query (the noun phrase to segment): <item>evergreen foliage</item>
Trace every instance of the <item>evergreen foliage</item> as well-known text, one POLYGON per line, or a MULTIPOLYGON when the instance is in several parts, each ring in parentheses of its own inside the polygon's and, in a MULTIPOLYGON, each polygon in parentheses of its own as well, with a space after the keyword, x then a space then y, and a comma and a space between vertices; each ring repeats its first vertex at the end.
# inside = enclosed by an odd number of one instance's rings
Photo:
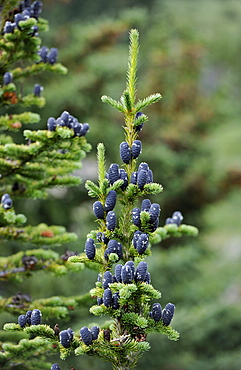
MULTIPOLYGON (((94 355, 111 363, 114 369, 124 369, 136 367, 138 359, 151 347, 146 340, 148 332, 155 331, 165 334, 172 340, 178 340, 178 334, 170 325, 175 306, 169 302, 161 314, 160 308, 158 314, 149 304, 150 299, 159 299, 161 295, 151 284, 147 263, 143 260, 151 253, 149 242, 153 243, 171 235, 180 236, 184 233, 194 235, 198 231, 192 226, 176 224, 175 230, 168 225, 159 228, 160 205, 152 203, 147 211, 135 207, 140 196, 153 195, 162 192, 162 186, 153 181, 153 175, 147 163, 142 162, 137 169, 137 159, 141 151, 141 142, 137 139, 140 125, 148 118, 138 111, 158 101, 162 96, 157 93, 136 102, 136 77, 139 46, 139 32, 134 28, 130 33, 129 59, 126 88, 119 101, 106 96, 102 100, 123 113, 124 119, 125 145, 121 145, 120 155, 124 164, 122 169, 118 164, 112 164, 107 172, 105 165, 105 152, 103 143, 98 145, 98 162, 99 180, 98 185, 89 180, 85 184, 90 196, 96 198, 93 208, 99 227, 87 236, 84 255, 71 256, 62 263, 57 253, 43 248, 57 246, 74 239, 76 235, 67 233, 64 228, 42 224, 35 227, 31 226, 22 227, 27 217, 15 214, 12 200, 16 197, 27 197, 34 198, 47 197, 46 189, 58 185, 72 186, 78 183, 75 177, 70 175, 79 166, 79 162, 90 148, 84 137, 89 128, 88 124, 81 124, 65 110, 58 119, 48 118, 48 130, 25 130, 23 134, 28 144, 15 144, 11 136, 4 134, 2 140, 1 180, 2 184, 2 224, 1 233, 3 241, 29 242, 42 248, 18 253, 10 257, 2 257, 3 272, 1 277, 5 279, 23 277, 43 267, 58 274, 66 273, 69 267, 79 271, 85 265, 91 268, 98 269, 99 273, 95 288, 91 290, 90 295, 97 298, 98 304, 91 307, 90 311, 95 315, 109 315, 113 321, 104 324, 102 329, 94 325, 90 330, 87 326, 80 328, 80 339, 71 328, 60 331, 57 324, 54 328, 41 322, 49 317, 64 317, 68 314, 67 308, 85 304, 90 296, 65 298, 57 297, 31 302, 26 295, 1 300, 3 310, 8 310, 13 313, 19 313, 18 322, 5 324, 4 330, 21 332, 30 336, 21 340, 17 346, 10 342, 2 344, 1 364, 3 369, 21 366, 27 369, 48 368, 40 359, 34 361, 39 346, 41 355, 55 347, 59 347, 61 359, 65 359, 73 350, 76 355, 84 354, 94 355), (119 274, 115 277, 110 271, 117 261, 121 261, 119 274), (137 239, 135 249, 131 243, 137 229, 141 232, 137 239), (117 201, 121 204, 118 216, 114 210, 117 201), (133 219, 133 207, 138 210, 137 219, 133 219), (136 182, 131 182, 132 174, 136 172, 136 182), (133 156, 131 148, 135 147, 133 156)), ((40 48, 40 40, 37 34, 39 29, 46 29, 47 23, 31 12, 33 7, 39 7, 41 2, 31 4, 21 1, 19 11, 14 15, 15 23, 7 19, 3 27, 3 36, 1 42, 4 51, 2 67, 3 79, 1 94, 3 108, 18 104, 25 106, 36 104, 40 106, 45 102, 39 103, 42 88, 39 84, 34 86, 32 97, 24 97, 22 92, 18 91, 16 82, 36 73, 44 71, 66 72, 60 64, 56 67, 57 49, 40 48), (20 60, 26 60, 26 66, 22 67, 20 60)), ((38 122, 40 118, 28 112, 14 117, 6 115, 2 118, 2 131, 9 130, 9 119, 13 119, 12 126, 18 130, 26 123, 38 122)), ((56 363, 51 368, 59 367, 56 363)))
MULTIPOLYGON (((50 130, 46 123, 45 129, 37 130, 23 129, 25 125, 37 125, 40 121, 40 115, 24 109, 36 107, 41 109, 45 104, 45 99, 41 96, 43 88, 40 84, 34 84, 31 93, 25 91, 26 78, 46 72, 66 74, 67 70, 57 59, 58 49, 45 47, 46 57, 43 61, 43 49, 38 32, 48 30, 48 22, 40 17, 42 2, 36 1, 31 3, 27 1, 15 1, 10 4, 3 3, 1 18, 1 32, 0 44, 1 48, 0 71, 1 80, 0 91, 1 116, 0 121, 1 134, 0 145, 0 183, 1 195, 0 218, 0 234, 2 253, 0 260, 0 277, 3 282, 11 281, 19 282, 41 270, 49 271, 57 276, 65 275, 74 267, 74 271, 82 271, 83 265, 76 263, 75 267, 67 261, 68 255, 61 255, 51 249, 78 239, 75 234, 67 232, 64 227, 42 223, 36 226, 26 225, 27 219, 24 214, 17 214, 13 206, 17 198, 30 198, 34 199, 47 197, 49 188, 59 186, 72 186, 80 183, 80 179, 73 175, 73 171, 81 167, 81 162, 91 147, 86 141, 85 136, 89 127, 87 123, 82 125, 72 116, 72 126, 70 120, 64 125, 60 121, 55 130, 50 130), (10 247, 12 242, 18 246, 18 252, 10 255, 5 252, 10 247), (20 144, 15 141, 14 133, 24 136, 20 144)), ((29 293, 18 293, 13 296, 1 297, 0 310, 19 316, 16 324, 5 324, 9 331, 16 330, 16 325, 30 335, 31 340, 27 340, 24 332, 18 344, 11 343, 11 339, 1 344, 2 353, 0 361, 2 369, 39 369, 50 368, 50 364, 46 362, 46 353, 53 347, 46 339, 50 334, 55 338, 49 326, 41 325, 42 313, 47 318, 67 317, 71 308, 79 306, 89 300, 89 295, 69 298, 63 297, 54 297, 32 301, 29 293), (43 338, 36 337, 37 327, 39 333, 43 338)), ((68 112, 62 112, 63 121, 68 112)))
MULTIPOLYGON (((181 332, 182 338, 179 344, 160 339, 158 334, 151 334, 149 338, 152 348, 139 363, 140 368, 166 369, 172 367, 188 370, 192 368, 213 370, 219 368, 240 369, 239 347, 240 311, 238 283, 240 274, 239 259, 234 257, 235 238, 238 215, 238 193, 229 196, 233 207, 225 207, 225 202, 220 202, 221 211, 210 204, 218 198, 225 196, 232 186, 240 184, 239 160, 226 156, 230 148, 235 156, 235 142, 238 143, 239 124, 237 116, 238 66, 238 24, 240 8, 237 2, 210 2, 208 12, 204 1, 193 6, 187 1, 173 2, 157 1, 153 14, 146 13, 144 18, 133 21, 134 10, 128 9, 125 20, 119 10, 117 20, 95 20, 89 26, 81 12, 82 22, 74 23, 73 18, 66 24, 59 22, 60 5, 51 11, 54 22, 62 23, 57 33, 45 45, 57 44, 61 52, 61 60, 71 67, 67 79, 53 84, 46 74, 38 75, 29 89, 37 82, 45 87, 44 93, 51 108, 44 112, 41 128, 45 128, 49 114, 57 118, 63 110, 63 106, 79 118, 79 111, 84 113, 84 121, 92 122, 89 139, 95 146, 97 139, 105 142, 107 157, 120 164, 117 147, 120 141, 121 122, 119 111, 104 109, 98 104, 99 96, 106 92, 116 98, 116 92, 123 88, 118 81, 123 74, 123 60, 125 53, 122 41, 127 28, 135 27, 141 28, 142 42, 142 55, 140 68, 141 94, 162 88, 163 99, 161 104, 155 104, 148 109, 151 128, 141 122, 138 128, 145 153, 140 159, 147 161, 154 174, 155 181, 161 181, 166 191, 157 199, 152 196, 151 200, 162 203, 161 220, 170 217, 175 209, 182 210, 186 220, 194 224, 201 223, 200 212, 205 204, 209 204, 206 214, 210 224, 218 233, 215 241, 212 236, 209 251, 216 247, 217 256, 211 259, 197 242, 187 238, 181 239, 182 247, 165 249, 172 243, 161 244, 164 248, 155 247, 153 257, 147 259, 153 282, 158 283, 165 297, 177 304, 174 326, 181 332), (236 127, 235 140, 231 137, 236 127), (225 252, 219 249, 225 245, 225 252)), ((50 197, 47 201, 28 202, 36 205, 28 211, 28 219, 37 221, 41 212, 45 212, 45 221, 50 224, 55 220, 80 234, 81 243, 74 243, 83 252, 86 232, 90 229, 88 222, 92 223, 91 210, 93 199, 87 203, 84 191, 80 195, 79 188, 67 193, 61 202, 50 197), (66 198, 75 206, 68 209, 62 205, 66 198)), ((50 276, 43 283, 51 289, 57 288, 60 294, 76 294, 76 284, 80 289, 91 280, 89 276, 79 284, 77 272, 57 281, 50 276), (61 280, 61 288, 55 284, 61 280)), ((78 334, 80 327, 87 324, 87 310, 72 312, 72 324, 78 334)), ((27 288, 22 284, 22 291, 32 289, 33 296, 41 286, 38 281, 47 267, 43 262, 42 273, 33 274, 36 280, 31 279, 27 288)), ((81 361, 81 367, 110 368, 105 364, 86 356, 81 361)), ((22 331, 1 332, 1 340, 17 342, 23 335, 22 331)), ((159 234, 154 233, 156 243, 166 235, 166 228, 180 236, 175 225, 168 225, 164 228, 158 228, 159 234)), ((72 270, 79 265, 66 262, 68 251, 62 257, 59 272, 72 270)), ((10 255, 12 243, 16 254, 18 244, 10 242, 4 250, 4 255, 10 255)), ((77 370, 79 358, 70 357, 61 368, 74 363, 77 370)), ((25 203, 14 198, 14 205, 22 212, 21 206, 25 203)), ((125 181, 123 188, 128 185, 124 168, 118 168, 125 181)), ((68 8, 76 17, 75 2, 70 2, 68 8)), ((92 303, 88 294, 84 303, 89 307, 92 303)), ((18 311, 12 318, 7 317, 5 321, 16 321, 18 311)), ((4 284, 6 291, 3 295, 8 296, 10 284, 4 284)), ((67 297, 53 297, 53 308, 58 300, 67 297)), ((12 273, 13 284, 21 278, 12 273)), ((12 300, 26 298, 16 293, 12 300)), ((143 113, 138 111, 136 120, 142 119, 143 113)), ((110 336, 109 330, 104 329, 105 339, 110 336)), ((90 261, 91 266, 98 269, 98 265, 90 261)), ((106 239, 105 235, 98 235, 98 239, 106 239)), ((119 195, 116 212, 118 220, 119 195)), ((43 296, 51 296, 45 289, 43 296)), ((29 309, 39 307, 37 302, 29 309)), ((12 304, 10 296, 7 306, 12 304)), ((56 356, 53 362, 59 362, 56 356)))

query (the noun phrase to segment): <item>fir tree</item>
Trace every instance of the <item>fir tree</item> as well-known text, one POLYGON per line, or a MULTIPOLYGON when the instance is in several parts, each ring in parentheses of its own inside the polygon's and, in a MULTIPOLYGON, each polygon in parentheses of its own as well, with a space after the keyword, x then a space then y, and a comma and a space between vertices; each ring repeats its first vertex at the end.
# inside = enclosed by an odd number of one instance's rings
MULTIPOLYGON (((138 364, 138 368, 166 369, 171 367, 216 369, 224 360, 226 368, 239 369, 240 365, 235 360, 239 335, 238 294, 230 295, 237 290, 233 288, 239 272, 229 268, 232 249, 221 235, 229 229, 227 221, 234 230, 238 216, 234 216, 237 203, 230 193, 229 198, 233 203, 232 208, 218 210, 218 218, 213 217, 217 204, 210 205, 219 197, 226 197, 228 188, 232 185, 232 174, 238 174, 238 169, 233 171, 238 164, 233 151, 233 160, 229 160, 228 148, 236 148, 232 137, 238 138, 237 110, 235 114, 235 97, 232 93, 238 89, 235 69, 237 65, 238 19, 240 8, 237 4, 212 2, 208 19, 205 7, 202 3, 192 9, 187 0, 176 6, 174 2, 157 1, 155 10, 138 22, 132 22, 128 29, 134 26, 141 30, 141 56, 139 85, 141 96, 159 90, 164 94, 160 104, 152 104, 147 111, 150 123, 149 130, 144 129, 139 137, 144 148, 141 160, 146 161, 154 172, 156 181, 163 185, 165 191, 151 199, 162 206, 161 219, 169 217, 175 209, 181 209, 185 217, 185 222, 202 226, 202 238, 182 238, 174 243, 171 237, 152 249, 154 255, 147 261, 154 286, 161 290, 164 297, 177 304, 174 324, 181 334, 181 342, 174 343, 163 338, 159 340, 159 334, 148 335, 152 348, 138 364), (213 226, 220 229, 205 247, 199 243, 204 237, 203 230, 210 231, 202 217, 205 204, 209 206, 205 213, 213 226), (229 256, 222 265, 221 243, 229 256), (222 36, 212 32, 222 24, 222 36), (223 49, 225 37, 228 48, 223 49), (224 340, 225 332, 230 341, 224 340), (228 72, 222 73, 229 64, 228 72), (224 318, 220 328, 220 317, 224 318), (196 328, 201 326, 202 333, 196 328), (222 352, 222 360, 218 357, 222 352), (222 178, 228 186, 222 183, 222 178)), ((67 108, 77 116, 80 109, 85 112, 86 121, 91 123, 90 140, 95 147, 97 140, 105 143, 108 165, 110 160, 119 164, 117 145, 122 141, 121 126, 122 115, 114 109, 102 109, 99 97, 107 92, 116 98, 115 93, 124 89, 118 77, 125 75, 121 67, 126 49, 122 41, 110 48, 107 42, 110 38, 104 33, 111 21, 111 15, 104 23, 93 17, 92 22, 79 22, 74 28, 72 20, 68 25, 62 24, 57 33, 59 41, 62 33, 69 36, 67 44, 64 37, 61 47, 61 60, 70 65, 73 78, 76 82, 68 96, 79 93, 76 106, 70 104, 67 108), (98 46, 94 51, 88 48, 89 58, 83 58, 80 49, 89 44, 98 46), (74 47, 79 57, 72 57, 74 47), (87 79, 82 79, 83 72, 87 79), (97 113, 91 117, 93 110, 97 113)), ((93 227, 86 221, 93 223, 93 215, 85 209, 91 207, 92 201, 86 202, 86 191, 73 188, 78 197, 73 197, 74 208, 68 211, 70 224, 80 234, 78 226, 78 216, 85 218, 81 223, 82 237, 93 227), (80 205, 84 196, 82 206, 76 204, 76 198, 80 205)), ((90 320, 83 318, 81 310, 81 315, 75 313, 73 327, 76 331, 90 320)), ((101 368, 106 365, 94 358, 83 356, 81 366, 85 368, 84 362, 101 368)), ((58 112, 65 98, 64 93, 58 107, 52 99, 52 105, 58 112)), ((79 359, 71 356, 66 362, 73 361, 77 368, 79 359)), ((43 202, 46 206, 47 215, 56 212, 56 208, 50 213, 48 203, 43 202)), ((117 30, 116 22, 112 21, 112 29, 117 30)), ((89 284, 89 278, 80 285, 89 284)), ((86 243, 78 243, 80 249, 86 243)), ((48 86, 54 92, 54 86, 48 86)), ((89 315, 87 309, 84 314, 89 315)))
MULTIPOLYGON (((19 281, 42 269, 53 273, 57 276, 64 274, 73 269, 77 272, 83 268, 81 264, 74 265, 67 262, 68 256, 61 256, 53 248, 77 239, 77 235, 66 231, 64 227, 42 223, 37 226, 26 225, 27 220, 24 214, 17 214, 14 209, 15 199, 23 198, 47 198, 47 189, 58 186, 71 186, 79 184, 80 180, 71 173, 80 167, 82 160, 91 147, 87 142, 85 136, 89 128, 87 123, 82 124, 68 112, 61 112, 59 117, 50 117, 44 130, 21 129, 26 125, 36 125, 40 120, 39 114, 24 110, 34 106, 41 108, 46 103, 42 93, 43 87, 36 83, 30 91, 26 91, 25 82, 28 77, 44 72, 51 72, 65 74, 67 70, 58 60, 58 49, 41 46, 41 39, 38 35, 40 31, 48 30, 48 22, 40 17, 42 6, 41 1, 13 1, 3 3, 1 11, 0 66, 0 100, 1 108, 0 127, 2 132, 0 138, 0 182, 1 195, 0 218, 0 234, 2 254, 0 261, 0 277, 2 281, 19 281), (18 246, 19 252, 6 256, 5 250, 10 250, 13 243, 18 246)), ((69 307, 78 305, 81 300, 80 296, 69 299, 54 297, 36 302, 32 301, 28 293, 18 293, 9 297, 1 297, 0 302, 1 310, 19 316, 18 321, 20 329, 27 325, 40 325, 42 315, 46 318, 66 317, 69 307)), ((46 364, 45 355, 53 347, 49 342, 39 337, 26 342, 26 334, 20 333, 18 346, 11 342, 11 335, 6 336, 2 335, 0 363, 2 369, 32 369, 50 368, 51 364, 46 364)))
MULTIPOLYGON (((147 338, 148 333, 156 331, 166 335, 173 340, 177 340, 179 335, 170 325, 174 314, 175 305, 171 303, 150 303, 150 301, 160 299, 162 294, 152 286, 146 258, 151 252, 151 246, 171 236, 179 237, 184 234, 196 236, 197 228, 182 223, 183 218, 180 212, 176 212, 166 221, 166 225, 159 227, 160 205, 152 202, 146 196, 158 194, 162 191, 162 186, 154 181, 152 172, 147 163, 141 162, 138 166, 138 161, 142 148, 138 135, 148 118, 142 111, 145 107, 160 100, 161 96, 158 92, 141 100, 136 100, 137 64, 139 46, 138 31, 134 29, 130 32, 129 58, 126 88, 119 101, 103 95, 102 100, 124 114, 124 139, 119 148, 122 165, 113 162, 107 170, 105 166, 105 149, 102 143, 98 144, 97 153, 99 180, 97 184, 87 180, 86 185, 89 196, 97 199, 92 206, 99 228, 90 232, 87 236, 84 253, 76 256, 70 256, 64 268, 71 270, 84 265, 99 272, 95 288, 90 291, 91 296, 98 301, 89 310, 96 316, 107 315, 112 318, 103 325, 80 328, 80 333, 74 333, 70 328, 59 332, 58 325, 53 328, 41 322, 51 317, 66 316, 66 308, 71 302, 74 306, 86 302, 88 296, 63 299, 56 297, 29 304, 25 300, 21 307, 15 307, 10 312, 19 313, 18 323, 6 323, 3 329, 28 334, 30 338, 20 340, 19 345, 5 342, 0 360, 5 368, 11 368, 24 360, 25 368, 48 368, 44 361, 44 355, 54 347, 59 347, 60 357, 64 359, 73 352, 77 355, 86 354, 111 362, 113 369, 127 369, 135 367, 139 358, 150 348, 147 338), (37 352, 43 356, 43 362, 39 357, 37 364, 34 357, 37 352), (144 198, 140 208, 136 206, 140 197, 144 198), (117 203, 119 207, 119 212, 114 211, 117 203)), ((80 133, 84 125, 78 131, 73 125, 68 112, 64 112, 58 119, 51 118, 48 122, 48 131, 24 131, 25 137, 31 140, 26 151, 36 142, 43 144, 37 153, 35 147, 34 155, 30 157, 31 152, 16 166, 15 162, 21 158, 21 151, 16 152, 13 158, 16 170, 6 174, 8 189, 18 178, 17 194, 32 196, 44 196, 46 188, 59 184, 72 185, 74 181, 71 177, 63 177, 63 171, 72 171, 77 160, 77 148, 72 143, 78 144, 79 153, 88 148, 84 137, 80 133), (40 179, 50 166, 50 160, 55 163, 50 172, 53 178, 53 167, 55 178, 43 183, 40 179), (36 166, 35 177, 25 181, 21 169, 26 166, 24 174, 32 171, 31 160, 36 166), (59 164, 63 162, 63 158, 67 160, 63 169, 59 164), (49 143, 49 135, 54 143, 53 149, 49 143), (41 173, 37 166, 42 159, 41 173), (37 192, 31 186, 36 183, 37 192), (15 172, 21 176, 14 179, 15 172), (35 163, 37 155, 41 158, 35 163)), ((16 275, 19 259, 25 257, 33 270, 38 268, 38 258, 49 260, 44 264, 56 272, 58 268, 56 254, 44 255, 44 251, 38 249, 20 257, 15 255, 15 265, 5 276, 16 275), (48 262, 54 260, 54 266, 48 262)), ((32 230, 42 232, 34 239, 31 235, 31 242, 42 245, 44 238, 51 239, 51 246, 68 241, 68 234, 60 234, 55 241, 56 229, 41 225, 37 228, 31 228, 20 233, 30 235, 32 230)), ((11 199, 12 194, 9 190, 3 195, 2 202, 3 214, 9 214, 12 208, 11 199)), ((11 225, 16 234, 18 216, 11 225)), ((20 26, 24 25, 29 19, 20 21, 20 26)), ((51 369, 60 367, 55 363, 51 369)), ((4 233, 9 236, 9 227, 4 233)), ((44 58, 44 48, 40 57, 44 58)))

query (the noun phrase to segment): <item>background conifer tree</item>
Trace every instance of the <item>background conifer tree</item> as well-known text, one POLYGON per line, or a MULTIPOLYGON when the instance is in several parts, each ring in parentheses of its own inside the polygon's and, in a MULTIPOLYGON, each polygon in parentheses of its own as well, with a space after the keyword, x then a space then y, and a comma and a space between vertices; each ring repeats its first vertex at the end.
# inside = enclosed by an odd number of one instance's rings
MULTIPOLYGON (((29 127, 39 124, 40 115, 29 110, 34 106, 41 108, 46 103, 42 93, 43 87, 38 84, 33 84, 31 90, 25 87, 25 80, 35 75, 51 72, 63 74, 67 72, 66 68, 57 61, 59 50, 41 45, 40 32, 48 29, 48 23, 40 17, 42 8, 42 2, 17 1, 3 3, 1 11, 1 37, 0 42, 1 52, 0 69, 1 81, 0 92, 1 114, 0 122, 1 134, 0 154, 1 192, 0 221, 1 256, 0 261, 0 277, 3 283, 0 303, 1 311, 15 315, 19 315, 38 307, 46 317, 66 317, 70 308, 78 304, 74 297, 70 300, 59 297, 55 297, 37 302, 28 295, 27 282, 25 292, 19 292, 11 296, 7 296, 9 282, 19 283, 40 270, 52 273, 57 276, 65 274, 69 271, 68 254, 62 256, 52 249, 75 240, 77 235, 67 232, 63 226, 49 226, 45 223, 34 226, 30 223, 26 225, 27 220, 24 214, 15 212, 14 203, 17 198, 26 199, 47 198, 47 189, 58 186, 72 186, 80 183, 80 179, 72 175, 73 171, 80 168, 82 160, 90 149, 85 137, 90 125, 79 123, 77 118, 72 116, 66 111, 60 113, 60 117, 50 117, 46 123, 44 130, 34 130, 29 127), (29 128, 24 130, 25 126, 29 128)), ((36 338, 27 349, 24 338, 15 349, 11 336, 3 335, 2 340, 8 342, 2 345, 1 368, 46 368, 46 360, 41 356, 47 352, 50 346, 46 341, 36 338)), ((70 265, 77 271, 82 270, 82 265, 70 265)), ((27 337, 23 334, 14 336, 14 340, 27 337)))

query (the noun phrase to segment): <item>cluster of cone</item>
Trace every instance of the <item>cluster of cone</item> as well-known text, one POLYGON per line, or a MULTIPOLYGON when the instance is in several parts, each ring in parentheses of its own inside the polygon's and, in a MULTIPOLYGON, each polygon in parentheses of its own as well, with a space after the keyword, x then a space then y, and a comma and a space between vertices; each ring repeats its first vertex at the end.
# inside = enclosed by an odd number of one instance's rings
MULTIPOLYGON (((120 258, 121 260, 123 255, 122 251, 123 249, 122 244, 114 239, 110 239, 106 238, 107 243, 107 247, 104 254, 104 258, 107 260, 109 259, 109 255, 112 253, 115 253, 118 257, 118 261, 120 258)), ((88 259, 92 260, 95 258, 96 250, 96 246, 93 238, 87 238, 85 245, 85 252, 88 259)))
POLYGON ((38 50, 37 54, 39 55, 40 59, 38 62, 39 63, 48 63, 52 65, 53 65, 56 63, 58 55, 58 49, 54 47, 49 49, 48 47, 44 46, 43 46, 38 50))
MULTIPOLYGON (((80 329, 80 336, 82 341, 87 345, 91 345, 93 341, 97 339, 100 331, 99 327, 95 326, 94 326, 90 329, 89 329, 85 326, 80 329)), ((70 347, 71 343, 73 340, 74 335, 74 331, 70 328, 66 329, 68 330, 64 330, 59 333, 60 342, 63 347, 68 348, 70 347)))
MULTIPOLYGON (((13 33, 16 28, 20 30, 21 31, 22 29, 20 24, 18 23, 21 21, 25 21, 30 18, 33 18, 38 19, 39 16, 42 11, 42 2, 40 1, 35 1, 31 4, 30 5, 30 1, 20 1, 19 12, 14 15, 14 22, 8 21, 6 21, 4 25, 3 32, 5 34, 9 33, 13 33)), ((37 36, 38 34, 38 27, 39 26, 35 25, 31 27, 31 31, 30 35, 33 36, 37 36)))
POLYGON ((153 182, 153 175, 152 171, 149 167, 149 166, 146 162, 142 162, 139 166, 137 171, 132 172, 130 183, 137 185, 140 190, 143 190, 145 185, 153 182))
POLYGON ((71 115, 66 111, 65 111, 56 119, 53 117, 49 117, 47 122, 47 126, 49 131, 55 131, 57 126, 58 127, 68 127, 69 129, 73 129, 74 133, 74 136, 85 136, 86 134, 89 130, 89 124, 87 123, 83 123, 83 124, 78 122, 78 119, 71 115))
POLYGON ((68 348, 69 348, 74 336, 74 331, 70 328, 66 329, 68 330, 64 330, 60 331, 59 336, 60 340, 60 344, 61 343, 63 347, 68 348))
POLYGON ((125 284, 130 284, 134 282, 136 283, 140 282, 144 282, 150 284, 151 280, 150 273, 147 271, 148 267, 147 263, 144 261, 139 262, 136 268, 133 261, 127 261, 124 265, 118 264, 115 267, 115 272, 114 276, 110 271, 106 271, 103 275, 103 277, 99 274, 98 281, 102 282, 102 286, 104 290, 103 296, 97 298, 97 304, 99 305, 103 304, 107 307, 112 307, 114 310, 119 308, 119 292, 112 293, 110 285, 112 283, 119 282, 125 284))
POLYGON ((23 314, 19 315, 18 320, 18 324, 19 324, 21 328, 23 328, 27 325, 37 325, 41 324, 42 313, 41 312, 39 309, 33 309, 35 310, 30 310, 25 313, 27 314, 23 314))
MULTIPOLYGON (((152 170, 151 170, 146 162, 142 162, 139 166, 137 171, 132 172, 130 179, 130 183, 133 184, 137 185, 140 190, 143 190, 145 185, 153 182, 153 175, 152 170)), ((106 175, 106 177, 109 181, 109 184, 112 185, 119 179, 123 180, 123 183, 121 187, 122 190, 125 190, 128 185, 128 177, 126 172, 124 169, 120 169, 118 164, 113 162, 110 166, 106 175)))
POLYGON ((152 204, 150 200, 145 198, 142 202, 141 209, 137 207, 135 207, 132 211, 132 220, 133 224, 139 228, 140 230, 142 229, 141 220, 141 212, 145 212, 149 213, 149 217, 148 226, 149 231, 154 232, 158 226, 159 224, 159 218, 161 209, 159 204, 155 203, 152 204))
POLYGON ((155 303, 152 305, 152 309, 150 313, 150 317, 154 319, 157 322, 161 320, 165 326, 171 325, 170 324, 174 314, 175 306, 174 304, 170 303, 167 304, 163 310, 162 309, 161 305, 159 303, 155 303))
POLYGON ((131 147, 129 145, 127 142, 122 142, 120 145, 120 156, 122 160, 125 164, 129 164, 132 158, 133 159, 137 159, 139 156, 142 150, 142 144, 140 140, 134 140, 131 147))
POLYGON ((166 225, 169 224, 176 224, 177 226, 181 226, 180 225, 183 219, 183 216, 181 212, 179 211, 175 211, 172 215, 172 217, 167 218, 165 223, 166 225))

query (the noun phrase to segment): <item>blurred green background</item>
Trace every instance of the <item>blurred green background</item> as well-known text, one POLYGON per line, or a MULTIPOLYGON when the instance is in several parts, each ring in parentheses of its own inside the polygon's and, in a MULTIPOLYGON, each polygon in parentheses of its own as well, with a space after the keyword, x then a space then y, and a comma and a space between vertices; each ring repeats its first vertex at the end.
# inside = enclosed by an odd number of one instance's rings
MULTIPOLYGON (((44 86, 44 95, 47 101, 46 107, 39 112, 42 118, 37 128, 45 128, 48 117, 57 117, 66 109, 81 122, 87 122, 91 125, 87 140, 92 144, 92 151, 84 161, 83 169, 77 174, 84 180, 80 188, 50 190, 48 200, 22 201, 17 202, 16 211, 26 213, 29 223, 36 225, 41 222, 64 225, 70 231, 77 232, 79 240, 68 248, 79 252, 83 251, 86 234, 95 227, 92 205, 93 199, 88 198, 84 186, 85 179, 96 180, 96 146, 99 141, 106 145, 107 165, 113 162, 120 163, 118 146, 123 139, 123 116, 100 101, 100 97, 105 94, 118 99, 125 87, 125 79, 128 51, 128 33, 131 28, 138 28, 140 32, 140 51, 138 81, 138 96, 142 98, 151 93, 159 92, 163 95, 162 101, 144 110, 149 119, 139 137, 144 147, 139 161, 147 161, 154 174, 154 180, 164 185, 164 192, 151 200, 160 203, 162 209, 161 224, 176 210, 182 211, 185 222, 199 227, 200 233, 197 238, 172 239, 153 247, 153 256, 147 259, 154 287, 162 292, 161 305, 172 302, 177 306, 172 326, 181 333, 180 342, 172 342, 159 335, 150 335, 151 351, 144 355, 136 369, 189 370, 239 370, 241 366, 241 237, 240 219, 241 199, 240 193, 241 177, 240 145, 241 139, 240 115, 241 3, 234 0, 176 0, 90 1, 74 0, 48 1, 44 2, 42 17, 49 19, 50 31, 42 35, 43 45, 59 48, 59 60, 70 70, 66 76, 48 75, 32 78, 29 84, 40 83, 44 86)), ((73 274, 58 278, 40 272, 19 284, 17 290, 30 293, 34 299, 54 295, 72 295, 85 292, 92 288, 96 279, 96 273, 86 270, 80 274, 73 274)), ((110 365, 91 358, 73 356, 64 362, 52 357, 50 361, 59 362, 61 369, 66 370, 72 365, 77 369, 111 369, 110 365)), ((60 321, 59 325, 62 330, 70 326, 76 331, 90 322, 100 322, 89 314, 87 307, 71 313, 71 322, 60 321)), ((6 289, 8 294, 15 294, 17 288, 8 283, 6 289)), ((11 318, 3 315, 3 322, 11 318)))

